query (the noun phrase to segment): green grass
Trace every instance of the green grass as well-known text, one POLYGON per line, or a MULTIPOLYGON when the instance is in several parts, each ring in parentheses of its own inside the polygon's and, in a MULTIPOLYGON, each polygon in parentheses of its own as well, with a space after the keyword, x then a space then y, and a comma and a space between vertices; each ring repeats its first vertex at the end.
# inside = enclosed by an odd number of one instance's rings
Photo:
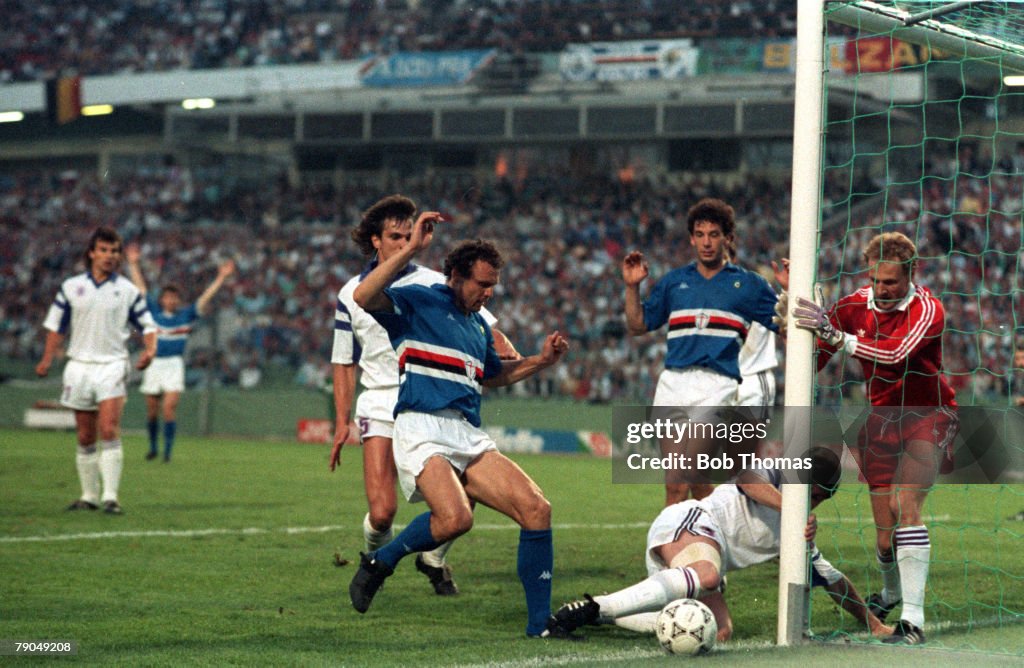
MULTIPOLYGON (((361 520, 365 511, 358 449, 344 451, 341 471, 327 471, 327 447, 257 440, 180 438, 173 464, 143 462, 143 440, 128 436, 121 498, 127 513, 121 517, 62 510, 78 493, 71 434, 0 430, 0 639, 77 639, 79 663, 126 665, 541 665, 629 665, 678 661, 661 655, 652 639, 612 628, 591 629, 586 644, 524 639, 525 607, 515 568, 517 529, 506 518, 479 508, 476 528, 457 542, 450 555, 462 593, 453 599, 437 598, 407 559, 364 616, 352 611, 346 592, 361 545, 361 520), (350 563, 335 567, 336 554, 350 563)), ((735 639, 701 660, 708 664, 792 665, 796 664, 905 665, 925 662, 1020 663, 1022 626, 1011 621, 1024 610, 1024 585, 1020 563, 1022 525, 1004 518, 1023 507, 1020 488, 940 488, 928 503, 935 549, 929 596, 929 647, 899 651, 870 644, 820 592, 813 597, 813 629, 841 644, 773 649, 778 568, 772 563, 730 575, 728 596, 736 625, 735 639)), ((611 591, 644 576, 642 553, 647 525, 660 509, 662 489, 649 485, 612 485, 610 463, 585 456, 516 456, 545 491, 554 506, 556 565, 554 604, 591 592, 611 591)), ((822 550, 866 592, 876 587, 867 497, 858 485, 847 486, 820 510, 822 550)), ((404 523, 425 507, 402 505, 397 522, 404 523)))

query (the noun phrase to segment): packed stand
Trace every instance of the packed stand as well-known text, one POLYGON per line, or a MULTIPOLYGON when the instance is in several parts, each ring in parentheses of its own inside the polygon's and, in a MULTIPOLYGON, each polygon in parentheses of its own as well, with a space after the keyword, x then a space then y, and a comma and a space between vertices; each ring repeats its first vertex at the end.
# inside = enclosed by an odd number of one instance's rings
POLYGON ((89 76, 113 74, 333 62, 398 51, 438 51, 497 47, 513 53, 559 51, 570 43, 608 40, 793 36, 795 32, 795 0, 708 0, 684 4, 671 0, 558 0, 419 0, 287 0, 160 0, 144 3, 127 0, 86 0, 72 4, 47 1, 11 0, 4 3, 4 20, 0 27, 0 83, 41 80, 62 72, 89 76))
MULTIPOLYGON (((268 366, 289 368, 296 382, 315 388, 328 378, 334 302, 338 289, 366 263, 347 236, 360 211, 385 193, 400 192, 453 218, 451 238, 485 237, 496 240, 508 260, 492 308, 508 336, 524 353, 537 351, 545 333, 559 328, 572 340, 572 352, 557 373, 514 391, 538 395, 559 395, 592 402, 649 402, 663 361, 664 332, 633 338, 625 336, 620 260, 627 249, 643 249, 652 267, 648 287, 671 268, 691 261, 685 210, 702 196, 720 196, 736 208, 739 263, 770 277, 770 261, 787 256, 789 186, 750 178, 732 187, 710 180, 643 174, 632 180, 600 176, 579 179, 553 168, 480 182, 469 175, 352 181, 340 189, 321 184, 294 188, 284 178, 266 187, 220 189, 218 176, 168 168, 100 183, 91 174, 33 174, 0 180, 0 356, 34 360, 41 350, 40 323, 61 279, 73 271, 85 236, 99 223, 113 224, 127 240, 142 243, 143 263, 154 286, 179 282, 191 298, 226 256, 237 260, 238 273, 213 304, 219 345, 199 335, 191 351, 191 381, 249 385, 268 366)), ((904 231, 919 243, 923 262, 921 280, 939 294, 950 316, 945 351, 950 379, 979 403, 1007 397, 1019 305, 1011 297, 1021 257, 1021 181, 998 169, 992 175, 923 181, 927 212, 917 213, 917 196, 909 186, 903 197, 866 197, 868 206, 887 201, 886 228, 904 231)), ((883 221, 881 209, 857 218, 855 230, 836 225, 823 236, 818 273, 830 300, 865 281, 859 270, 861 246, 883 221)), ((824 399, 838 397, 840 384, 860 384, 856 366, 833 365, 817 379, 824 399)), ((844 208, 843 178, 827 187, 826 202, 844 208)), ((440 269, 446 243, 433 246, 422 263, 440 269)))

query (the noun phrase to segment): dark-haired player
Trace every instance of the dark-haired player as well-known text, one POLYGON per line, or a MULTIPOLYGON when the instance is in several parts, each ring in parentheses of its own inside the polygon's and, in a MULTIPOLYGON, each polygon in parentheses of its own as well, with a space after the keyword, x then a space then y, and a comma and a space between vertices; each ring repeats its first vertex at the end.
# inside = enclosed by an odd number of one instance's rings
MULTIPOLYGON (((344 444, 362 443, 364 487, 369 509, 363 521, 363 532, 366 552, 371 552, 391 541, 393 534, 392 526, 397 507, 396 483, 397 477, 392 450, 395 406, 399 390, 398 358, 383 327, 354 301, 353 293, 370 272, 405 247, 411 236, 416 204, 407 197, 395 194, 381 199, 363 213, 360 222, 351 232, 351 237, 369 262, 364 271, 347 282, 337 296, 332 355, 334 396, 336 415, 334 441, 329 464, 332 471, 338 467, 344 444), (363 390, 356 401, 357 369, 363 390)), ((446 541, 436 549, 417 555, 416 568, 429 578, 437 595, 455 595, 458 590, 446 559, 451 543, 446 541)), ((409 262, 396 273, 389 287, 444 284, 446 278, 440 272, 409 262)), ((501 358, 514 359, 519 355, 506 337, 493 329, 497 349, 501 358)), ((480 314, 492 328, 496 320, 485 308, 480 314)))
POLYGON ((234 260, 226 260, 219 265, 217 275, 194 303, 186 303, 180 287, 172 284, 163 285, 158 298, 149 293, 146 281, 140 265, 141 249, 134 243, 126 248, 125 256, 128 263, 130 278, 146 299, 149 310, 158 326, 156 357, 144 373, 140 389, 146 400, 147 430, 149 441, 148 461, 158 457, 159 433, 159 418, 163 417, 164 448, 163 461, 169 463, 175 440, 177 407, 185 387, 185 347, 196 322, 206 311, 209 304, 226 279, 235 272, 234 260))
POLYGON ((157 345, 156 326, 138 289, 119 273, 123 247, 121 237, 111 228, 99 227, 91 235, 84 255, 86 271, 66 279, 62 284, 42 324, 47 331, 44 352, 35 369, 37 375, 45 378, 64 340, 68 337, 67 362, 64 368, 61 403, 74 410, 78 442, 76 462, 82 493, 67 510, 96 510, 102 502, 104 513, 118 515, 123 512, 118 495, 124 459, 120 433, 122 415, 125 402, 129 357, 127 344, 131 327, 142 333, 145 346, 136 363, 138 369, 145 369, 153 359, 157 345))
POLYGON ((474 503, 480 503, 506 515, 521 527, 516 568, 525 593, 528 618, 525 633, 532 638, 552 635, 550 603, 553 562, 550 505, 540 489, 521 468, 498 451, 495 443, 480 427, 481 389, 519 382, 560 361, 569 344, 557 331, 548 335, 539 354, 516 360, 501 360, 496 352, 491 330, 479 313, 498 283, 503 260, 493 244, 481 240, 462 242, 447 255, 444 268, 447 283, 428 286, 389 287, 397 273, 431 242, 434 224, 440 220, 438 212, 424 212, 418 217, 406 246, 372 270, 355 291, 354 300, 383 325, 398 355, 400 382, 394 429, 394 456, 402 489, 408 500, 425 500, 430 510, 416 517, 390 543, 364 556, 348 590, 353 606, 361 613, 368 609, 378 589, 405 555, 429 550, 472 529, 474 503))
MULTIPOLYGON (((670 602, 682 598, 700 599, 713 611, 718 625, 718 641, 730 639, 733 627, 721 586, 724 574, 778 558, 780 547, 781 476, 775 469, 757 469, 742 472, 735 482, 718 485, 711 494, 700 500, 687 500, 664 508, 649 528, 645 555, 648 577, 635 585, 601 596, 584 595, 583 599, 562 606, 554 615, 563 632, 570 632, 586 624, 614 623, 633 630, 653 631, 657 612, 670 602)), ((850 581, 829 563, 813 545, 817 527, 815 516, 810 514, 804 536, 812 546, 812 585, 823 586, 838 603, 863 623, 875 636, 885 636, 893 632, 871 613, 850 581)), ((839 485, 839 461, 835 454, 816 448, 811 467, 811 509, 832 496, 839 485)))
MULTIPOLYGON (((770 331, 779 331, 773 321, 777 296, 764 278, 729 262, 729 248, 734 242, 735 218, 733 208, 719 199, 704 198, 689 209, 687 222, 691 245, 698 256, 694 262, 671 271, 655 284, 645 300, 641 301, 639 285, 650 273, 642 252, 634 251, 626 255, 621 266, 625 288, 625 314, 628 334, 639 336, 668 325, 665 368, 660 375, 654 398, 656 407, 680 407, 687 415, 676 415, 678 422, 704 413, 685 410, 692 407, 723 407, 736 405, 741 376, 737 360, 752 321, 758 322, 770 331)), ((692 482, 666 477, 666 506, 687 499, 692 482)), ((695 498, 706 495, 711 486, 698 483, 693 490, 695 498)))

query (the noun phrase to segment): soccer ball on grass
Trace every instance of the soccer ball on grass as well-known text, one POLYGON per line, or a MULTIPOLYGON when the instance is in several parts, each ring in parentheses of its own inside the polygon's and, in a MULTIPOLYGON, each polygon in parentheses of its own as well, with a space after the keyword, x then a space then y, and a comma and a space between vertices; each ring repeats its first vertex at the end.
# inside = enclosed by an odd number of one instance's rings
POLYGON ((694 599, 679 599, 666 605, 659 614, 656 621, 656 636, 663 649, 670 654, 691 656, 709 652, 715 643, 717 631, 717 623, 711 610, 703 603, 694 599))

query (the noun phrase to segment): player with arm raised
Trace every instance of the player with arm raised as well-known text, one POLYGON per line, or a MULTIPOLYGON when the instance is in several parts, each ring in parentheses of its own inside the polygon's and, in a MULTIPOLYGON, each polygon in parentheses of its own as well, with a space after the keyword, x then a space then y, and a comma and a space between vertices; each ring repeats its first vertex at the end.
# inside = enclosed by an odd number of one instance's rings
MULTIPOLYGON (((563 632, 570 632, 586 624, 612 623, 636 631, 653 632, 658 611, 672 601, 683 598, 699 599, 711 609, 716 618, 719 642, 731 638, 733 626, 721 585, 726 572, 741 569, 779 557, 781 496, 779 471, 774 469, 745 470, 734 482, 720 485, 708 496, 700 500, 688 500, 665 508, 653 522, 648 532, 646 558, 648 578, 634 585, 603 596, 584 595, 583 599, 562 606, 554 615, 563 632)), ((860 621, 876 636, 885 636, 893 632, 871 613, 851 582, 828 562, 813 545, 817 527, 815 516, 810 514, 804 535, 811 546, 811 585, 824 587, 837 602, 860 621)), ((840 473, 838 456, 826 449, 814 448, 810 456, 811 509, 832 496, 837 489, 840 473)))
MULTIPOLYGON (((741 377, 737 358, 752 322, 758 322, 772 332, 778 329, 773 320, 777 297, 764 278, 728 262, 728 248, 734 241, 735 219, 733 208, 721 200, 706 198, 696 203, 688 212, 688 230, 697 258, 694 262, 671 271, 655 284, 645 301, 641 301, 639 287, 649 274, 647 263, 639 251, 630 252, 623 260, 622 273, 625 286, 625 314, 628 333, 637 337, 668 325, 665 367, 659 377, 653 404, 658 407, 716 407, 735 406, 741 377)), ((696 499, 710 492, 709 485, 666 475, 666 506, 685 500, 692 490, 696 499)), ((703 415, 700 411, 686 411, 689 417, 703 415)))
POLYGON ((540 489, 521 468, 498 451, 494 442, 480 427, 481 388, 503 386, 523 380, 560 361, 569 344, 557 331, 547 336, 540 354, 516 360, 501 360, 496 352, 490 328, 478 313, 497 286, 503 259, 493 244, 482 240, 462 242, 449 253, 444 264, 445 285, 389 287, 397 273, 430 243, 439 213, 426 211, 418 217, 407 246, 374 269, 355 290, 354 300, 382 324, 398 354, 400 381, 394 428, 394 455, 402 490, 409 500, 425 500, 430 510, 414 518, 390 543, 364 556, 348 590, 353 606, 361 613, 368 609, 377 591, 401 559, 411 553, 429 550, 472 529, 474 503, 480 503, 511 518, 520 526, 517 571, 525 593, 528 620, 525 633, 530 637, 553 636, 550 603, 553 561, 550 505, 540 489))
MULTIPOLYGON (((391 541, 393 520, 397 509, 397 477, 392 450, 395 406, 399 390, 398 358, 383 327, 354 301, 353 294, 361 282, 375 267, 403 249, 410 239, 416 206, 412 199, 399 195, 391 195, 380 200, 363 213, 360 223, 352 230, 351 237, 370 262, 364 272, 348 281, 337 296, 332 356, 334 401, 336 414, 335 435, 329 465, 332 471, 339 465, 343 445, 362 442, 364 486, 368 504, 363 529, 366 551, 371 552, 391 541), (363 388, 356 402, 357 373, 363 388), (352 412, 353 401, 356 405, 353 423, 352 412)), ((437 595, 452 595, 458 592, 445 557, 451 542, 446 542, 436 549, 417 556, 415 567, 429 578, 437 595)), ((398 271, 390 287, 444 284, 444 274, 410 262, 398 271)), ((498 354, 504 359, 518 359, 518 354, 504 335, 493 329, 498 354)), ((483 319, 493 328, 496 319, 485 309, 480 309, 483 319)))
POLYGON ((35 369, 37 375, 45 378, 66 336, 68 361, 63 372, 62 404, 74 410, 78 443, 76 463, 82 490, 81 496, 67 510, 96 510, 100 503, 107 514, 123 513, 118 497, 123 461, 120 427, 125 400, 129 358, 127 343, 131 326, 142 333, 145 346, 137 361, 137 368, 144 369, 151 363, 156 351, 156 326, 138 289, 118 272, 122 257, 122 240, 114 230, 102 226, 91 234, 84 257, 87 272, 70 277, 63 282, 49 310, 43 325, 47 331, 44 352, 35 369))
POLYGON ((209 304, 226 279, 235 272, 235 262, 229 259, 219 265, 217 275, 194 304, 185 304, 181 289, 172 283, 164 285, 157 300, 150 294, 140 265, 141 251, 137 244, 130 244, 125 253, 131 279, 146 299, 149 310, 158 326, 156 357, 144 373, 139 391, 145 396, 149 442, 149 449, 146 460, 157 459, 159 442, 159 421, 161 413, 164 421, 164 462, 170 461, 176 433, 176 414, 181 395, 185 387, 185 366, 184 355, 187 342, 197 320, 206 313, 209 304))
POLYGON ((921 510, 938 473, 951 465, 951 445, 958 428, 955 393, 943 375, 942 344, 945 316, 941 302, 925 287, 913 283, 918 258, 915 244, 902 233, 890 232, 872 237, 864 252, 869 284, 841 299, 829 310, 802 297, 793 311, 796 326, 813 331, 818 336, 818 369, 822 368, 836 352, 842 351, 860 361, 872 410, 858 437, 858 446, 854 452, 871 493, 871 504, 876 530, 876 555, 883 579, 883 591, 868 598, 872 609, 883 619, 903 599, 901 617, 892 636, 884 642, 899 644, 923 644, 924 600, 931 550, 930 538, 921 510))

